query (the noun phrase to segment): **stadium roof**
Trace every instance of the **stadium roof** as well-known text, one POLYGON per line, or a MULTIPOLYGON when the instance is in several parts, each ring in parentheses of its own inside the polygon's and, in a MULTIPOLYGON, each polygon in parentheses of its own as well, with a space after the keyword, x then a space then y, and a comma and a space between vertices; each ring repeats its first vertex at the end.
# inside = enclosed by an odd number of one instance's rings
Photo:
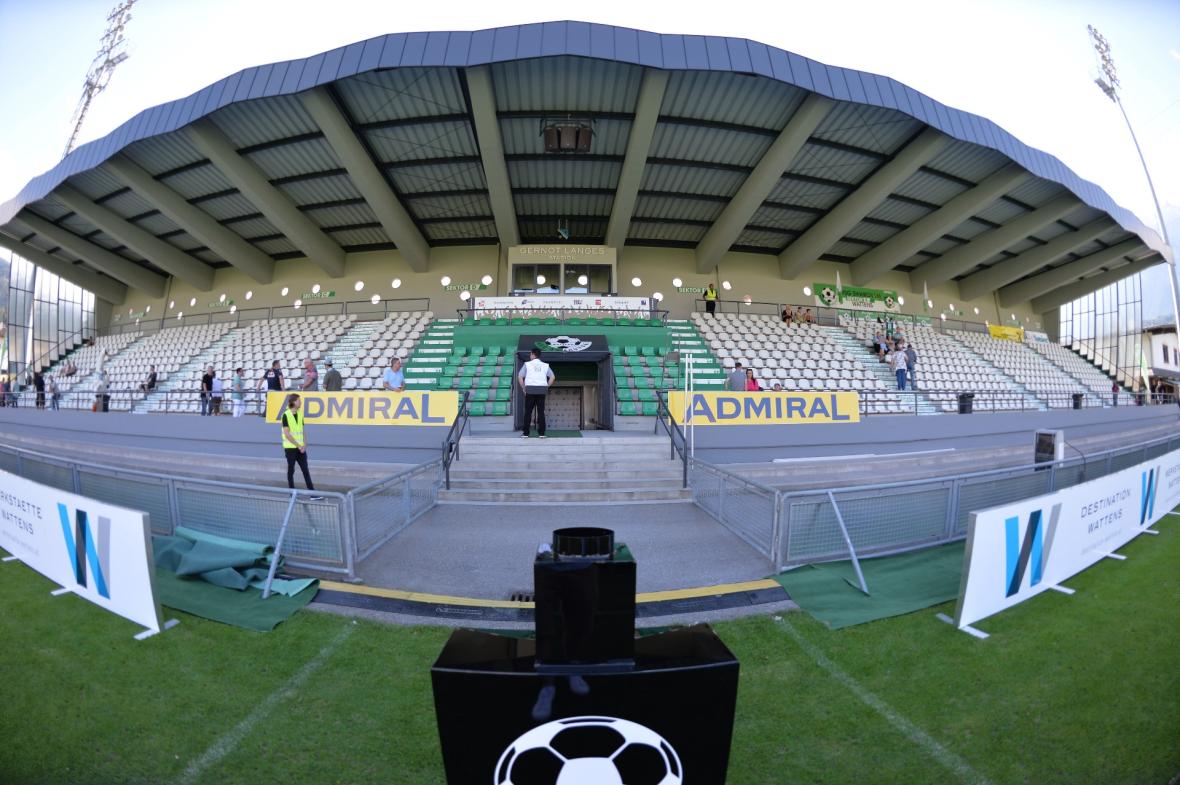
POLYGON ((555 22, 476 31, 389 34, 302 59, 245 69, 181 100, 146 109, 111 133, 79 148, 0 208, 0 244, 118 303, 129 286, 160 295, 170 274, 208 291, 214 269, 232 264, 261 282, 271 281, 275 259, 306 257, 331 275, 342 275, 345 253, 397 247, 412 269, 427 270, 433 247, 555 241, 557 220, 567 220, 573 242, 694 248, 700 272, 710 271, 727 250, 766 254, 786 278, 801 276, 817 259, 849 263, 852 283, 868 285, 893 268, 910 272, 912 289, 956 279, 965 299, 998 290, 1001 304, 1029 301, 1043 313, 1067 295, 1171 258, 1156 232, 1049 154, 1030 148, 988 120, 948 107, 889 78, 823 64, 744 39, 659 34, 580 22, 555 22), (589 123, 595 132, 589 152, 546 153, 541 128, 553 122, 589 123))

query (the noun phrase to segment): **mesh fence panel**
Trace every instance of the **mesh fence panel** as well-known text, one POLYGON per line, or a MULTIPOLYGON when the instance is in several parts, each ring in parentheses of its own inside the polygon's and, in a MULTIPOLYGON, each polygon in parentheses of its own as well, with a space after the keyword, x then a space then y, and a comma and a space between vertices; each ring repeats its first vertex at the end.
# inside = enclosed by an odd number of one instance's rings
POLYGON ((960 482, 958 512, 955 522, 955 531, 958 535, 966 533, 970 513, 976 511, 1048 493, 1051 473, 1046 470, 1011 476, 987 477, 971 480, 964 480, 960 482))
POLYGON ((20 458, 16 454, 0 451, 0 469, 15 474, 20 474, 19 467, 20 458))
MULTIPOLYGON (((837 494, 836 499, 850 538, 858 555, 934 543, 945 538, 951 482, 894 488, 892 494, 884 490, 837 494)), ((783 564, 847 558, 849 554, 832 504, 826 494, 787 499, 784 511, 787 520, 783 564)))
POLYGON ((1096 477, 1096 472, 1101 473, 1104 469, 1104 462, 1100 462, 1097 466, 1087 467, 1085 463, 1080 462, 1073 465, 1059 467, 1055 470, 1054 485, 1054 491, 1070 487, 1096 477))
POLYGON ((1109 473, 1114 473, 1123 469, 1136 465, 1144 460, 1142 449, 1135 449, 1123 454, 1112 455, 1109 462, 1109 473))
POLYGON ((776 498, 773 492, 749 484, 731 475, 708 471, 694 463, 692 479, 694 500, 723 525, 768 558, 772 559, 773 526, 776 498))
POLYGON ((80 494, 108 503, 149 513, 152 532, 160 534, 170 534, 175 529, 169 498, 167 480, 103 474, 79 469, 80 494))
POLYGON ((364 558, 403 529, 435 503, 442 464, 431 464, 423 469, 354 494, 353 499, 356 545, 358 558, 364 558))
POLYGON ((74 491, 73 480, 73 474, 71 468, 44 461, 38 460, 25 456, 21 459, 21 475, 30 480, 70 492, 74 491))
MULTIPOLYGON (((184 525, 207 533, 254 542, 272 544, 276 542, 289 502, 289 494, 280 491, 272 495, 265 492, 217 488, 205 485, 177 483, 177 496, 180 520, 184 525)), ((309 560, 344 565, 345 556, 342 540, 342 500, 330 496, 323 501, 313 503, 301 498, 295 505, 283 544, 283 555, 289 558, 309 560)))

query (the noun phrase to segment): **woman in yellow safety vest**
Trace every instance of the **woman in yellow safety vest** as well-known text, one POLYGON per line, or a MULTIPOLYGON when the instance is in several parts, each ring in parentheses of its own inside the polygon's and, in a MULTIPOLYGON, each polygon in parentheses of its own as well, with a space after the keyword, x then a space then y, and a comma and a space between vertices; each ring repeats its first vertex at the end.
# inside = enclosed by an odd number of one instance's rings
MULTIPOLYGON (((310 475, 307 460, 306 441, 304 433, 304 422, 301 410, 301 400, 299 395, 294 394, 288 397, 287 410, 282 415, 282 444, 286 458, 288 487, 294 490, 294 469, 296 465, 300 467, 307 489, 311 491, 315 490, 310 475)), ((310 500, 321 500, 324 496, 312 495, 310 500)))
POLYGON ((711 315, 715 315, 717 296, 717 291, 713 283, 710 282, 707 286, 704 295, 706 312, 711 315))

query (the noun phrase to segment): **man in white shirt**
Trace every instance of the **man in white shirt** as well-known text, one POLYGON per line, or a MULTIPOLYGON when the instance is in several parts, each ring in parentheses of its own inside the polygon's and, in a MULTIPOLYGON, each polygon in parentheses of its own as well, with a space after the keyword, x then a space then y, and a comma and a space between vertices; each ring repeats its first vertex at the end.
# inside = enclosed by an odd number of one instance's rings
POLYGON ((906 378, 908 371, 908 360, 903 343, 898 343, 890 354, 888 360, 891 368, 897 377, 898 390, 905 390, 906 378))
POLYGON ((518 375, 518 382, 524 394, 524 423, 521 438, 529 438, 533 419, 533 410, 536 409, 537 417, 537 428, 540 438, 546 439, 545 400, 548 389, 556 379, 550 367, 540 359, 540 351, 534 347, 530 352, 530 360, 522 365, 518 375))

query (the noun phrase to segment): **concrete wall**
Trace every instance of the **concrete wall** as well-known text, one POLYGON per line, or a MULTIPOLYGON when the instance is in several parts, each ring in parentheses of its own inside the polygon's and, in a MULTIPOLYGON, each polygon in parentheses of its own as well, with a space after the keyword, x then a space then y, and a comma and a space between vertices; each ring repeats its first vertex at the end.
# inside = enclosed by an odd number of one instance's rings
MULTIPOLYGON (((366 300, 376 293, 383 298, 427 297, 435 313, 449 315, 462 304, 458 290, 447 291, 440 281, 445 274, 455 284, 478 284, 483 275, 492 275, 494 280, 487 294, 505 294, 509 276, 495 246, 434 248, 429 273, 412 273, 397 251, 349 254, 344 276, 332 279, 304 258, 277 263, 274 282, 262 286, 233 267, 216 271, 213 291, 204 293, 173 279, 164 298, 149 298, 139 291, 129 291, 127 300, 116 312, 118 326, 149 310, 144 319, 175 318, 178 312, 201 315, 229 310, 217 304, 222 293, 239 308, 289 306, 317 283, 325 290, 336 290, 335 299, 307 301, 331 303, 366 300), (395 276, 403 282, 397 290, 390 286, 395 276), (359 293, 354 287, 359 280, 365 284, 359 293)), ((834 282, 838 270, 844 283, 851 283, 847 264, 819 262, 796 280, 782 280, 776 256, 731 252, 724 257, 715 275, 698 275, 693 250, 628 247, 620 251, 616 286, 619 295, 649 295, 657 291, 665 295, 664 304, 676 318, 690 313, 699 294, 677 292, 671 280, 681 278, 683 287, 702 287, 710 281, 729 281, 732 289, 719 291, 723 299, 737 300, 748 294, 756 301, 814 305, 814 297, 805 297, 802 288, 816 282, 834 282), (635 276, 643 282, 638 288, 630 283, 635 276)), ((947 317, 979 322, 1011 323, 1013 313, 1023 325, 1042 330, 1041 316, 1033 313, 1029 305, 1001 309, 993 295, 968 301, 961 300, 956 282, 930 288, 929 294, 935 305, 932 311, 922 310, 922 293, 911 291, 908 273, 890 272, 871 284, 876 288, 896 290, 906 300, 901 312, 936 316, 953 304, 956 312, 947 317)))

